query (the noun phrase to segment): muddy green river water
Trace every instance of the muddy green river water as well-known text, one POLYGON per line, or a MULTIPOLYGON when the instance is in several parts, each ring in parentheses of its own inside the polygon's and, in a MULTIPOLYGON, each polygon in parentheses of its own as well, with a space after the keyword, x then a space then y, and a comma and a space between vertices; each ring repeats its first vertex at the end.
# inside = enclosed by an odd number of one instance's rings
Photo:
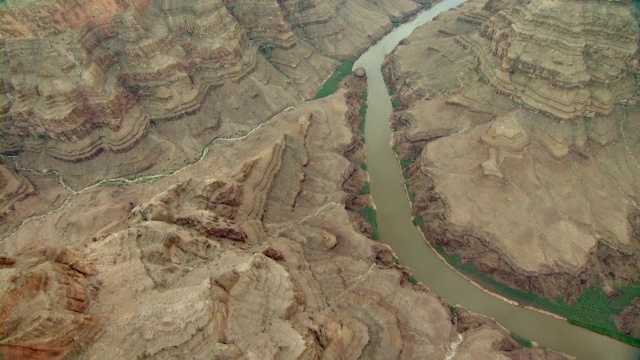
POLYGON ((403 265, 407 266, 414 272, 415 278, 423 283, 435 293, 453 304, 459 304, 475 312, 492 317, 512 331, 541 345, 583 359, 640 359, 640 349, 572 325, 564 321, 510 304, 486 293, 449 268, 429 247, 413 224, 409 203, 403 188, 401 170, 390 145, 391 132, 388 121, 392 108, 387 89, 380 70, 385 55, 391 52, 401 40, 410 35, 414 29, 431 20, 439 13, 461 4, 463 0, 446 0, 421 14, 412 21, 401 26, 387 35, 365 53, 355 62, 354 69, 362 67, 366 70, 368 85, 368 109, 365 128, 368 170, 371 178, 371 192, 377 207, 378 223, 381 241, 391 246, 403 265))

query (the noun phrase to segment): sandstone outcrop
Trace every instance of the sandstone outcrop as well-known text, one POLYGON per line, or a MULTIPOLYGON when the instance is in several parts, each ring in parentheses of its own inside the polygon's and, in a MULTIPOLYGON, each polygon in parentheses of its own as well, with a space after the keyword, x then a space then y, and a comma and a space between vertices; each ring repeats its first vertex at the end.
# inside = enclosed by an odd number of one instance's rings
POLYGON ((561 298, 572 304, 590 286, 608 293, 621 286, 636 285, 640 279, 640 239, 638 229, 640 174, 640 153, 638 91, 638 24, 632 17, 630 4, 623 2, 600 3, 579 1, 481 2, 472 1, 415 31, 386 62, 386 76, 401 106, 393 115, 394 145, 406 165, 408 190, 415 195, 414 211, 432 243, 476 266, 478 270, 523 291, 532 292, 552 300, 561 298))
MULTIPOLYGON (((387 246, 371 241, 358 231, 357 213, 346 209, 347 202, 355 198, 365 176, 360 166, 363 146, 360 135, 354 133, 360 119, 357 111, 364 86, 361 79, 348 81, 338 93, 282 113, 246 137, 213 144, 206 158, 171 176, 146 184, 131 184, 124 188, 94 187, 80 193, 64 212, 50 214, 21 228, 5 240, 4 248, 10 255, 20 253, 36 239, 81 250, 95 271, 93 281, 101 286, 88 308, 88 315, 99 320, 99 336, 74 353, 89 358, 155 357, 234 358, 446 358, 526 356, 539 359, 563 358, 550 350, 527 349, 511 339, 508 331, 490 320, 458 308, 456 317, 447 305, 423 286, 409 282, 410 273, 393 262, 393 252, 387 246)), ((354 203, 367 203, 366 196, 354 203)))

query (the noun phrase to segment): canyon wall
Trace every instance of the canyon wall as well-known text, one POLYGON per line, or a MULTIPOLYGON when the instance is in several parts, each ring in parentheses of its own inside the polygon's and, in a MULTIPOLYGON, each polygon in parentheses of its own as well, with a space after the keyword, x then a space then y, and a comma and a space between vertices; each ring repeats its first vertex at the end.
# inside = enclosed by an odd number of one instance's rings
POLYGON ((419 4, 406 0, 393 5, 388 1, 243 1, 225 0, 185 2, 164 0, 148 1, 93 0, 80 2, 64 1, 43 4, 39 2, 9 2, 2 14, 3 28, 2 64, 3 88, 1 101, 3 146, 4 154, 22 154, 24 164, 32 168, 54 168, 71 176, 79 171, 98 178, 128 175, 151 169, 163 169, 183 160, 171 152, 193 154, 190 143, 199 142, 201 148, 214 137, 227 135, 220 127, 261 123, 287 107, 312 96, 337 65, 336 59, 351 58, 391 27, 390 18, 399 18, 420 10, 419 4), (180 150, 168 151, 176 142, 167 121, 190 117, 191 129, 188 142, 177 142, 180 150), (114 169, 110 172, 98 171, 104 162, 130 165, 125 169, 114 169), (128 156, 110 155, 108 159, 76 166, 71 164, 90 160, 104 152, 128 156), (170 156, 153 156, 159 146, 170 156), (134 157, 145 158, 137 163, 125 159, 134 157))
MULTIPOLYGON (((388 59, 385 72, 399 107, 393 115, 394 145, 404 165, 409 192, 414 199, 414 213, 433 244, 460 258, 463 264, 473 263, 477 270, 517 289, 555 301, 574 302, 591 286, 613 298, 621 294, 617 289, 637 285, 640 278, 640 240, 638 229, 640 174, 640 127, 638 48, 640 37, 631 2, 541 1, 524 2, 494 1, 469 3, 418 30, 388 59)), ((613 319, 607 319, 607 326, 615 327, 613 319)))

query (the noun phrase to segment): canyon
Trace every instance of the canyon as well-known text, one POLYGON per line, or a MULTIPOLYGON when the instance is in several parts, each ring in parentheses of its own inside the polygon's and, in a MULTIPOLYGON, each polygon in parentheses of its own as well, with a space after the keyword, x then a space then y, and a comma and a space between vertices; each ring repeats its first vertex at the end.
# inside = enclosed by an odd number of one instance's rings
MULTIPOLYGON (((96 358, 332 358, 563 359, 568 356, 519 337, 494 320, 445 301, 419 282, 389 246, 377 240, 376 207, 370 188, 364 133, 368 75, 360 70, 342 80, 336 92, 321 98, 319 90, 341 62, 350 61, 389 31, 430 4, 423 1, 360 0, 284 1, 213 0, 209 1, 144 0, 22 1, 3 4, 1 209, 2 357, 19 359, 96 358)), ((619 289, 638 281, 638 140, 637 117, 638 29, 627 2, 596 3, 565 2, 470 1, 416 30, 388 60, 384 70, 398 108, 393 117, 393 144, 403 165, 416 222, 439 247, 513 287, 544 296, 574 301, 589 287, 604 288, 611 298, 628 298, 619 289), (552 46, 552 59, 542 58, 536 46, 552 46), (534 30, 541 24, 555 24, 542 34, 534 30), (568 19, 563 14, 579 10, 583 16, 568 19), (522 212, 540 214, 532 223, 522 212), (582 30, 567 36, 565 27, 582 30), (540 178, 527 183, 531 172, 540 178)), ((612 319, 620 332, 637 338, 638 299, 612 319)))
POLYGON ((214 143, 207 157, 175 174, 153 182, 117 187, 95 187, 81 193, 63 210, 33 221, 22 227, 3 242, 3 324, 2 355, 11 358, 175 357, 216 358, 261 357, 273 358, 398 357, 406 358, 459 356, 547 358, 564 358, 561 354, 537 348, 526 348, 511 337, 509 331, 488 318, 446 304, 424 286, 412 283, 409 271, 394 262, 393 250, 364 236, 370 231, 358 211, 372 205, 370 195, 359 193, 367 178, 360 166, 363 160, 362 137, 358 129, 363 79, 350 78, 336 94, 277 115, 264 126, 237 140, 214 143), (36 314, 29 310, 35 305, 42 309, 36 314))
POLYGON ((638 51, 639 35, 636 8, 629 2, 600 3, 579 1, 531 1, 523 4, 504 1, 471 1, 413 32, 385 63, 385 77, 392 90, 396 109, 390 122, 394 130, 392 142, 402 165, 416 223, 430 241, 450 262, 493 290, 528 305, 540 307, 607 334, 616 333, 637 344, 637 300, 640 277, 640 240, 638 228, 640 176, 638 51))
POLYGON ((409 1, 199 1, 188 3, 161 1, 115 1, 9 1, 3 12, 2 257, 2 334, 0 346, 2 357, 18 359, 93 358, 337 358, 424 358, 513 358, 558 359, 566 357, 549 349, 526 347, 492 319, 446 303, 416 281, 385 244, 371 241, 376 225, 367 216, 375 207, 367 186, 360 108, 364 105, 365 77, 349 76, 334 95, 308 102, 339 62, 352 57, 393 27, 391 23, 419 11, 423 5, 409 1))

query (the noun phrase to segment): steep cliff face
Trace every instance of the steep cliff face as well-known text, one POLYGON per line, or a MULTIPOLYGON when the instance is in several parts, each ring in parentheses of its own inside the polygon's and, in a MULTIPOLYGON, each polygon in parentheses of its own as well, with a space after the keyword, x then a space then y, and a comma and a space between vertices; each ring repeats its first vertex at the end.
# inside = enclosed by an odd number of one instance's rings
MULTIPOLYGON (((640 183, 640 152, 638 92, 638 25, 627 2, 542 1, 514 2, 471 2, 416 31, 388 60, 386 71, 400 107, 393 116, 394 143, 404 164, 409 191, 415 195, 414 210, 432 242, 475 266, 480 271, 525 292, 531 292, 554 301, 560 297, 572 304, 591 286, 615 298, 617 287, 636 286, 640 275, 640 238, 636 232, 640 183)), ((599 326, 615 329, 614 318, 608 315, 599 326)))
MULTIPOLYGON (((234 94, 229 100, 221 87, 241 87, 249 96, 240 100, 249 106, 237 106, 230 122, 243 124, 243 117, 252 122, 263 122, 279 111, 298 102, 301 95, 308 98, 330 74, 337 63, 332 58, 350 58, 390 27, 389 16, 400 17, 419 10, 419 4, 406 0, 396 10, 385 1, 319 2, 310 5, 303 2, 257 1, 198 1, 186 3, 172 0, 144 1, 94 1, 79 2, 63 1, 45 4, 29 2, 9 6, 3 13, 3 43, 2 56, 3 88, 1 102, 2 113, 3 153, 27 152, 25 161, 32 167, 44 168, 44 163, 54 163, 57 170, 70 174, 79 170, 70 163, 90 160, 104 152, 117 153, 129 152, 130 157, 146 157, 146 161, 125 171, 92 175, 96 178, 129 174, 152 168, 162 169, 181 159, 174 157, 163 159, 148 157, 151 148, 171 146, 176 140, 168 137, 143 141, 146 137, 158 135, 157 124, 198 114, 203 107, 215 110, 194 121, 196 125, 191 135, 197 136, 224 117, 226 102, 239 101, 242 95, 234 94), (362 10, 357 22, 345 20, 362 10), (261 110, 255 119, 251 107, 261 110), (222 103, 206 104, 213 98, 222 103), (306 35, 301 40, 298 36, 302 30, 306 35)), ((214 132, 203 145, 216 135, 226 135, 214 132)))
MULTIPOLYGON (((354 209, 364 204, 371 206, 369 195, 357 194, 366 176, 361 168, 363 144, 357 130, 364 81, 351 79, 339 93, 281 113, 246 137, 214 144, 203 160, 159 181, 119 188, 100 186, 82 190, 62 212, 54 212, 20 228, 2 244, 9 254, 21 254, 36 241, 81 250, 94 269, 91 282, 101 286, 91 294, 91 303, 84 310, 93 322, 86 324, 67 317, 57 321, 68 336, 49 357, 68 355, 91 358, 152 357, 162 359, 181 357, 222 358, 413 358, 458 356, 462 358, 476 356, 505 359, 515 356, 539 359, 559 359, 563 356, 548 350, 524 348, 510 337, 508 331, 491 320, 458 308, 455 313, 425 287, 410 283, 407 270, 394 264, 392 249, 368 239, 357 230, 362 220, 354 209), (66 341, 90 325, 100 331, 80 346, 66 341)), ((20 345, 26 351, 40 344, 49 344, 48 329, 42 333, 27 333, 20 344, 3 332, 0 344, 11 350, 20 345)), ((31 318, 18 319, 13 323, 28 328, 31 318)), ((3 306, 3 319, 17 310, 3 306)), ((3 269, 2 289, 10 277, 3 269)))

